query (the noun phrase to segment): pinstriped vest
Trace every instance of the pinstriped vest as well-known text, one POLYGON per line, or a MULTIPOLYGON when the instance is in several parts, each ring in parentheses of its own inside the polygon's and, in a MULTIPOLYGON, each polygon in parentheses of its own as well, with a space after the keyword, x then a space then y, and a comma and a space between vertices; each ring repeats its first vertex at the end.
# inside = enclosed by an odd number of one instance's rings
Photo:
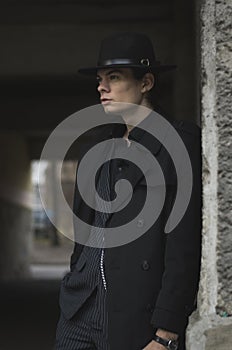
MULTIPOLYGON (((92 292, 99 283, 103 283, 105 289, 106 291, 106 281, 104 271, 104 248, 94 248, 97 246, 104 247, 104 228, 111 214, 106 212, 105 209, 110 207, 111 193, 112 189, 110 185, 114 183, 114 178, 116 173, 116 169, 120 169, 120 161, 116 160, 111 160, 103 163, 98 179, 97 186, 97 190, 98 194, 105 202, 98 203, 98 197, 94 197, 98 205, 99 211, 95 211, 95 216, 90 235, 87 244, 90 245, 85 245, 82 251, 81 255, 79 259, 80 264, 82 259, 88 262, 85 268, 84 275, 85 273, 85 279, 88 286, 92 286, 92 292)), ((112 157, 114 150, 114 142, 109 152, 110 156, 112 157)), ((126 140, 124 146, 128 147, 126 140)))
MULTIPOLYGON (((106 291, 106 282, 104 272, 104 248, 96 248, 93 246, 97 246, 104 247, 104 228, 108 219, 110 214, 104 211, 108 203, 106 202, 110 200, 110 161, 103 163, 97 184, 97 190, 98 194, 106 203, 103 202, 103 205, 100 205, 97 196, 95 201, 98 201, 99 211, 95 211, 95 217, 89 239, 88 244, 84 246, 80 259, 84 258, 88 263, 85 270, 86 284, 94 286, 102 282, 106 291)), ((93 290, 95 289, 93 286, 93 290)))

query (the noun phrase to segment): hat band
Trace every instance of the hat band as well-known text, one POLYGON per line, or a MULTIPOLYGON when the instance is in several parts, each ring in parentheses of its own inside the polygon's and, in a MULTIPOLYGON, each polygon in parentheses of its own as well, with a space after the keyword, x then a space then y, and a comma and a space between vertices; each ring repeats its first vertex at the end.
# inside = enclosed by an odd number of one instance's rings
POLYGON ((118 58, 120 59, 111 59, 105 60, 101 62, 98 62, 98 66, 103 66, 120 65, 138 65, 148 67, 150 66, 150 62, 148 58, 143 58, 139 61, 130 59, 124 59, 118 58))

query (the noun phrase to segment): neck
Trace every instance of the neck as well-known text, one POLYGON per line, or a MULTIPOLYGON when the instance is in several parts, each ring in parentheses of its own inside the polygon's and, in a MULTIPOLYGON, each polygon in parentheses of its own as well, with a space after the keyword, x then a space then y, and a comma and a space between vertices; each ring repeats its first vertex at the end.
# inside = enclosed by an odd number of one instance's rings
POLYGON ((152 109, 152 106, 147 104, 148 105, 138 105, 136 109, 136 107, 122 113, 122 117, 124 120, 127 127, 124 137, 128 137, 128 136, 130 132, 134 127, 145 119, 150 113, 152 109), (145 107, 147 108, 142 108, 145 107))

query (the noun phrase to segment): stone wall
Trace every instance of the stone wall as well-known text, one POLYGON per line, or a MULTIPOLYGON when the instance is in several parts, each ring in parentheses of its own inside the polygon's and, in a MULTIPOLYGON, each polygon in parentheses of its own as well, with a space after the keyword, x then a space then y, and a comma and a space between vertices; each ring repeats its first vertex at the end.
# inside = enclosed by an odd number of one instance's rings
POLYGON ((218 141, 218 231, 217 255, 218 259, 217 264, 218 274, 218 290, 217 311, 221 314, 228 314, 232 315, 232 227, 232 24, 232 0, 216 0, 215 20, 216 34, 216 98, 218 141))
POLYGON ((187 343, 187 350, 227 350, 231 348, 232 317, 228 317, 232 314, 232 290, 231 281, 232 277, 231 250, 232 237, 231 233, 232 225, 231 213, 232 195, 232 151, 231 146, 232 126, 231 109, 232 55, 231 57, 232 45, 231 21, 232 15, 232 0, 199 0, 200 16, 201 20, 200 27, 201 83, 202 142, 203 164, 203 234, 202 257, 202 266, 200 288, 198 299, 198 310, 192 317, 188 330, 187 343))

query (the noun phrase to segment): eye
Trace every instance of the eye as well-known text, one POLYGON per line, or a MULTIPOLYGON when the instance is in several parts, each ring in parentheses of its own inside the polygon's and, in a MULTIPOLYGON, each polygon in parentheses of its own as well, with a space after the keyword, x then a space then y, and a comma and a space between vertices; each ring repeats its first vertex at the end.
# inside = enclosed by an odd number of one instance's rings
POLYGON ((118 80, 119 79, 119 75, 113 74, 110 75, 110 80, 118 80))
POLYGON ((97 83, 99 84, 100 83, 102 79, 98 76, 96 78, 97 83))

